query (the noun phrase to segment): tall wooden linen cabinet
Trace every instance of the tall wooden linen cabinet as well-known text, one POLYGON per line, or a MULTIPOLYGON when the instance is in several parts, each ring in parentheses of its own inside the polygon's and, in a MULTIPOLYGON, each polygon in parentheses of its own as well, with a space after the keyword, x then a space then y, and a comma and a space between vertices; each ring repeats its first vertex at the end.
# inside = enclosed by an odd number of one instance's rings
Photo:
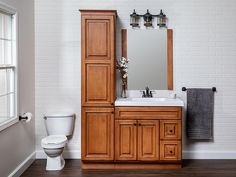
POLYGON ((81 14, 81 35, 82 43, 81 41, 82 49, 81 51, 82 55, 82 93, 81 97, 82 101, 82 162, 105 161, 110 161, 114 160, 114 112, 115 90, 115 47, 116 25, 116 11, 112 10, 80 10, 81 14))

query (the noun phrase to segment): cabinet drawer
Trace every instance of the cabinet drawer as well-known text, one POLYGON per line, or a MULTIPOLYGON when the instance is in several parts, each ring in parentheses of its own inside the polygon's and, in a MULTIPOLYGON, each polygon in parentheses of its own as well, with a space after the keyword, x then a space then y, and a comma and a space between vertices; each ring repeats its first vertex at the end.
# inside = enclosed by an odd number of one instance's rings
POLYGON ((115 107, 115 118, 118 119, 181 119, 182 114, 181 111, 181 107, 115 107))
POLYGON ((181 120, 160 120, 160 138, 164 140, 165 138, 165 140, 172 139, 181 139, 181 120))
POLYGON ((181 150, 181 141, 161 141, 160 144, 160 160, 181 160, 181 155, 182 157, 181 150))

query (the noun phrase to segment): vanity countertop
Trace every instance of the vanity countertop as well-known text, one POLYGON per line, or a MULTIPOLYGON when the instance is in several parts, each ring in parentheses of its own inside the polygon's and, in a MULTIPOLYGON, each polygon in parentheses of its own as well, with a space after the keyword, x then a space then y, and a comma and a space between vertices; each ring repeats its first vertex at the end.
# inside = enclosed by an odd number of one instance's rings
POLYGON ((181 99, 177 98, 156 98, 158 97, 150 98, 134 98, 131 97, 127 98, 117 98, 115 102, 115 106, 182 106, 180 107, 184 106, 184 102, 181 99))

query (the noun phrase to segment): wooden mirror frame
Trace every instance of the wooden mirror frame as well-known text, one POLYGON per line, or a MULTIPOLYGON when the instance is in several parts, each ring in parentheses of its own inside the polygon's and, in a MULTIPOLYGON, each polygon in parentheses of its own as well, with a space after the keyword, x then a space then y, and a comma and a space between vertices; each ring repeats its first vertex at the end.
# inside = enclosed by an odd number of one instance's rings
MULTIPOLYGON (((173 90, 173 30, 171 29, 167 29, 167 50, 168 66, 168 90, 173 90)), ((128 58, 127 57, 127 31, 126 29, 122 29, 122 57, 128 58)))

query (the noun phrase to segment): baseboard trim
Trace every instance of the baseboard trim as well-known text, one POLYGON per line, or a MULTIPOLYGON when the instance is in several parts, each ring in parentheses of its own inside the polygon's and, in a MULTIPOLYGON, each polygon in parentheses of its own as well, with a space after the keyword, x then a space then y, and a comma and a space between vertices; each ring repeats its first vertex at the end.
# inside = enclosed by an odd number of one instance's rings
POLYGON ((183 151, 183 159, 236 159, 236 151, 183 151))
MULTIPOLYGON (((64 159, 81 159, 81 151, 77 150, 69 150, 71 151, 66 150, 64 152, 63 150, 63 155, 64 159)), ((36 152, 36 159, 46 159, 46 155, 44 151, 43 150, 39 150, 37 151, 36 152)))
MULTIPOLYGON (((236 151, 183 151, 183 159, 236 159, 236 151)), ((77 150, 72 150, 68 151, 68 150, 64 152, 63 153, 63 157, 66 159, 81 159, 81 151, 77 150)), ((39 150, 37 151, 36 152, 36 159, 46 159, 46 156, 44 151, 43 150, 39 150)))
POLYGON ((15 170, 10 173, 8 177, 18 177, 31 165, 34 161, 36 157, 36 152, 34 152, 26 158, 21 164, 19 164, 15 170))

